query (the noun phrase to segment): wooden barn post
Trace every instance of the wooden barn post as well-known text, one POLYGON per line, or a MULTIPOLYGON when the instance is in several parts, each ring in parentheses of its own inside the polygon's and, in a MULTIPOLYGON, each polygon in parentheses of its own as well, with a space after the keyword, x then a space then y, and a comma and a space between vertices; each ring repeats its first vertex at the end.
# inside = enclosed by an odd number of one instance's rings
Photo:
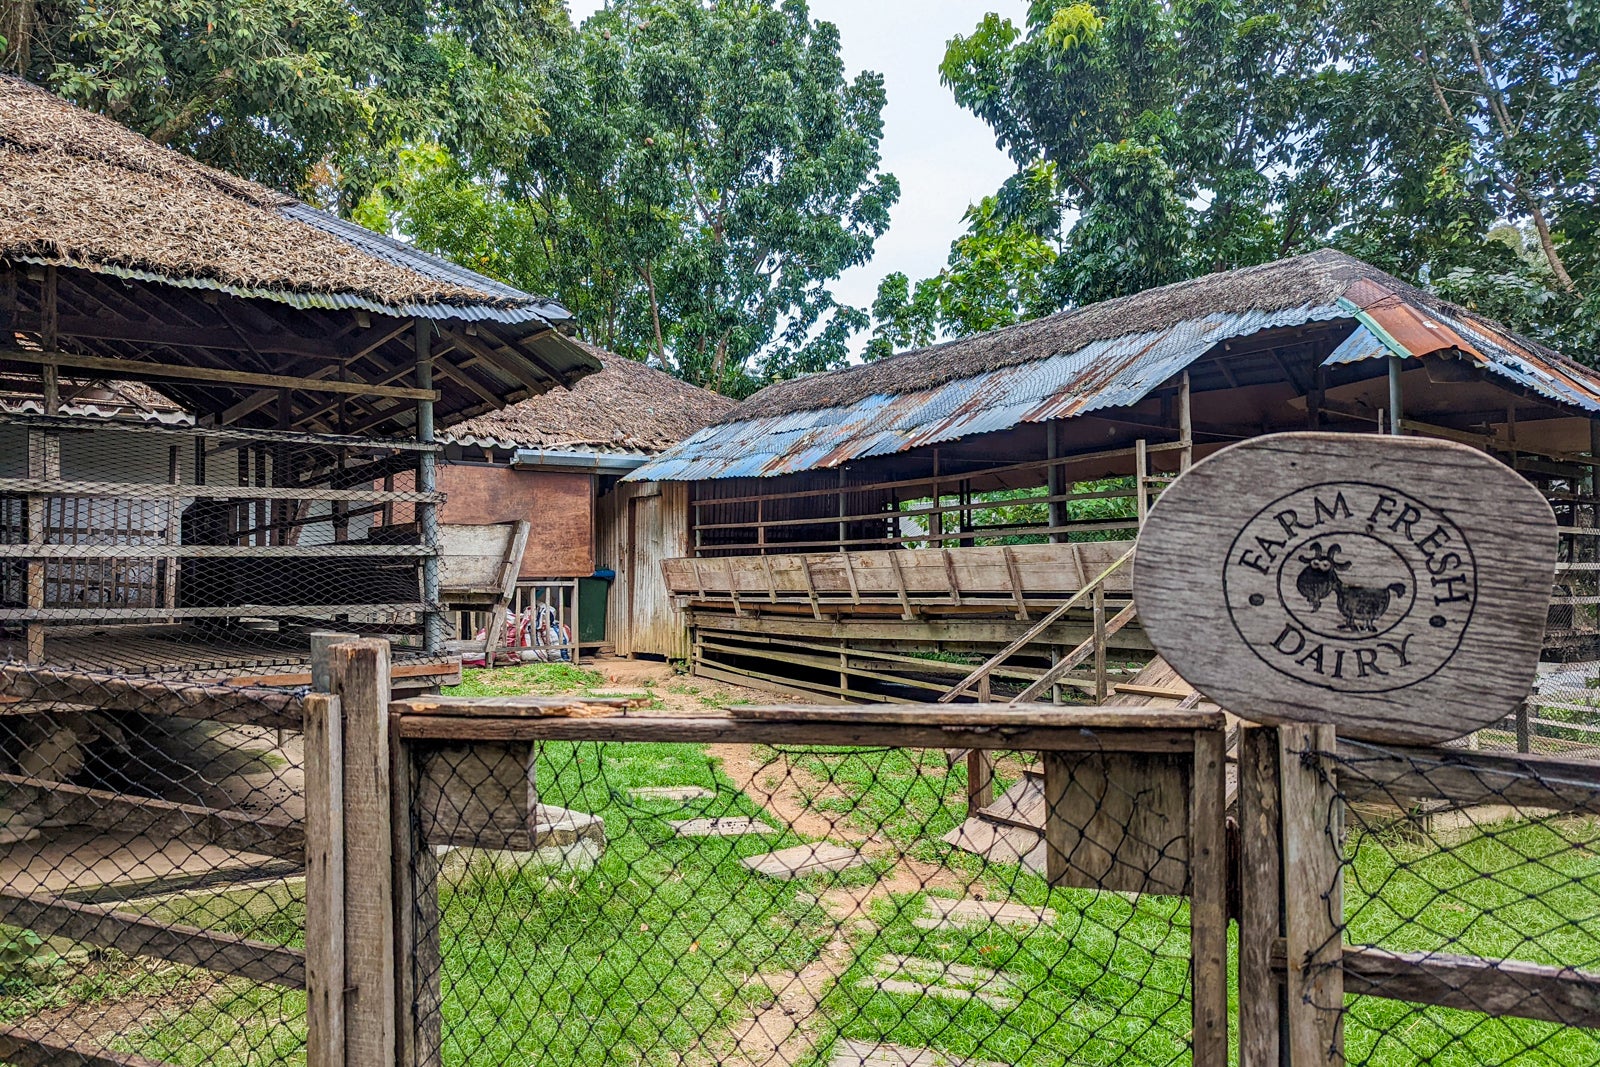
POLYGON ((343 736, 339 698, 320 692, 306 696, 302 734, 305 762, 307 1067, 341 1067, 345 1066, 344 991, 346 987, 344 927, 345 882, 343 808, 343 736))
POLYGON ((1240 730, 1238 766, 1238 811, 1240 846, 1238 983, 1240 1067, 1279 1067, 1285 991, 1283 977, 1273 969, 1273 949, 1283 935, 1282 896, 1281 810, 1277 728, 1249 726, 1240 730))

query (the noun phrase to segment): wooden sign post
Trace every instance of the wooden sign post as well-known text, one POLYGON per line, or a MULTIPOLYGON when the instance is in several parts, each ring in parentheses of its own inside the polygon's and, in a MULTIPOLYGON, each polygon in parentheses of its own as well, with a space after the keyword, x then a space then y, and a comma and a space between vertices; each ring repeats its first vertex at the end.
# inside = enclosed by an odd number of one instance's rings
POLYGON ((1418 438, 1295 432, 1252 439, 1197 463, 1162 494, 1140 535, 1133 579, 1139 618, 1152 643, 1184 679, 1228 711, 1259 723, 1328 723, 1344 737, 1403 743, 1439 743, 1500 722, 1531 692, 1554 575, 1556 536, 1554 517, 1545 499, 1517 473, 1481 452, 1456 443, 1418 438))

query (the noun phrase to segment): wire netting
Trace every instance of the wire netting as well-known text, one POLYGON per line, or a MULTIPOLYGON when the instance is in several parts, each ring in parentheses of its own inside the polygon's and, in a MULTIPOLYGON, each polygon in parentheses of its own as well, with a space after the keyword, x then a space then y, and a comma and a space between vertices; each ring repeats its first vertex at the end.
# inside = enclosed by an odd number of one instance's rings
POLYGON ((534 746, 416 742, 416 776, 423 784, 414 811, 417 927, 437 934, 437 950, 419 950, 415 1018, 447 1065, 707 1064, 954 1065, 1171 1064, 1190 1060, 1192 1015, 1189 904, 1181 893, 1188 830, 1183 818, 1144 811, 1148 783, 1099 766, 1099 754, 1082 757, 1076 790, 1053 805, 1079 836, 1068 854, 1056 856, 1060 885, 1051 885, 1044 771, 1038 754, 1000 753, 991 801, 969 819, 966 761, 919 749, 549 740, 534 746), (489 780, 513 799, 484 832, 489 780), (1166 878, 1169 893, 1132 891, 1166 878))
POLYGON ((1344 824, 1328 826, 1329 841, 1342 841, 1343 938, 1346 946, 1344 1030, 1348 1062, 1366 1064, 1469 1063, 1571 1067, 1600 1063, 1600 836, 1600 765, 1583 759, 1561 762, 1436 750, 1399 749, 1346 740, 1336 753, 1322 753, 1341 802, 1332 808, 1344 824))
POLYGON ((0 414, 0 656, 128 674, 208 676, 222 681, 245 675, 273 676, 271 667, 304 662, 308 630, 330 628, 389 637, 403 650, 422 647, 429 605, 423 570, 438 541, 427 529, 438 494, 417 493, 419 467, 429 453, 408 442, 201 427, 188 424, 0 414))
POLYGON ((305 1037, 303 764, 296 695, 281 691, 61 672, 0 660, 0 1062, 107 1062, 124 1055, 164 1063, 228 1067, 303 1062, 305 1037))

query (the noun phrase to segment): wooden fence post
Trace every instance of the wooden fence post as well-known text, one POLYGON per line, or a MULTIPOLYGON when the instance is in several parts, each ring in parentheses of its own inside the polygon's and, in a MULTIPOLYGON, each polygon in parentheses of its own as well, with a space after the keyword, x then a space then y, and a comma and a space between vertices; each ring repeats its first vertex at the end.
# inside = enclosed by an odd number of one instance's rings
POLYGON ((433 846, 425 839, 417 816, 420 767, 415 743, 402 740, 396 725, 391 728, 393 865, 395 931, 397 1052, 399 1067, 439 1067, 441 1060, 441 956, 439 921, 439 862, 433 846))
POLYGON ((1238 813, 1241 853, 1238 967, 1239 1067, 1280 1067, 1281 1029, 1283 1022, 1284 982, 1273 968, 1273 949, 1283 935, 1282 909, 1281 803, 1279 794, 1278 739, 1276 728, 1248 726, 1240 730, 1238 766, 1238 813))
POLYGON ((335 644, 330 648, 330 686, 342 705, 344 738, 345 962, 347 996, 345 1004, 346 1062, 351 1065, 386 1067, 396 1063, 396 998, 391 813, 391 765, 388 705, 390 694, 390 650, 386 640, 364 639, 335 644))
POLYGON ((1226 734, 1219 730, 1195 730, 1189 813, 1190 824, 1191 946, 1193 981, 1192 1018, 1193 1067, 1227 1067, 1229 1060, 1228 1019, 1228 921, 1226 903, 1226 734))
POLYGON ((343 807, 343 756, 340 699, 324 693, 312 693, 305 698, 303 732, 305 766, 307 1067, 345 1067, 344 991, 346 986, 344 928, 345 881, 343 807))
POLYGON ((1282 812, 1284 887, 1284 920, 1287 962, 1287 1036, 1292 1067, 1344 1067, 1343 1022, 1344 1007, 1342 865, 1337 796, 1326 757, 1315 753, 1334 753, 1337 743, 1335 727, 1327 725, 1285 724, 1278 727, 1282 812))

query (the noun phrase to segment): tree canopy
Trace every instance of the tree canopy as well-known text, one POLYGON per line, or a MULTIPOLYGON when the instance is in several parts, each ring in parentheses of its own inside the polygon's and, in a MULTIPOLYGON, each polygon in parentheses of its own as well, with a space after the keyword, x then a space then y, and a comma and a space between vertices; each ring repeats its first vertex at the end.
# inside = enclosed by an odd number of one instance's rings
POLYGON ((1287 5, 1242 0, 1033 0, 1023 27, 993 15, 950 43, 940 72, 960 104, 983 119, 1018 166, 1016 178, 969 212, 944 271, 913 286, 904 277, 887 278, 875 307, 874 354, 942 332, 959 334, 1180 279, 1332 245, 1496 315, 1543 339, 1583 355, 1600 347, 1600 62, 1600 4, 1586 0, 1308 0, 1287 5))
POLYGON ((375 0, 356 6, 344 0, 123 0, 15 0, 4 5, 0 33, 5 39, 5 67, 205 163, 296 193, 347 205, 391 166, 393 147, 426 138, 458 151, 477 152, 540 129, 540 57, 569 26, 561 0, 375 0))
POLYGON ((547 127, 506 152, 462 153, 427 145, 408 154, 401 172, 362 208, 363 220, 397 228, 429 248, 527 288, 554 294, 575 310, 589 340, 633 357, 651 357, 690 381, 739 396, 766 380, 841 364, 849 337, 867 324, 866 311, 839 305, 829 285, 843 270, 867 261, 899 192, 894 177, 879 171, 884 88, 878 75, 845 76, 837 28, 812 19, 803 0, 621 0, 594 16, 548 60, 547 127))

